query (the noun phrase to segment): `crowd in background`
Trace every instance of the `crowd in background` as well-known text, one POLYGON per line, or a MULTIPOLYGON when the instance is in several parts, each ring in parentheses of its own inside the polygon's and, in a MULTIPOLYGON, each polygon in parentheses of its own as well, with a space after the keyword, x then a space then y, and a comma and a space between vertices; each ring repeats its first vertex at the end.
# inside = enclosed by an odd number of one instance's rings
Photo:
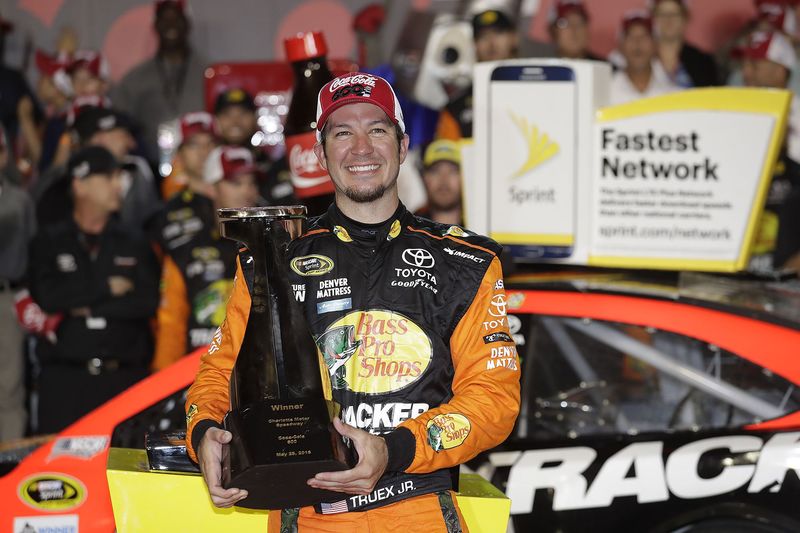
MULTIPOLYGON (((217 208, 297 203, 285 162, 255 141, 259 128, 255 96, 236 86, 217 94, 211 111, 204 110, 204 62, 190 47, 191 20, 181 0, 156 0, 153 7, 158 46, 155 55, 112 85, 104 58, 96 51, 77 49, 75 34, 65 30, 55 51, 36 51, 37 79, 27 80, 20 72, 0 65, 0 338, 0 442, 32 433, 56 432, 154 370, 162 369, 192 350, 207 345, 221 323, 232 282, 236 245, 219 236, 217 208), (161 126, 173 122, 169 164, 164 167, 161 126)), ((541 43, 542 55, 611 62, 614 70, 610 92, 611 105, 695 87, 727 84, 790 89, 795 94, 785 147, 770 190, 765 212, 774 214, 775 225, 756 246, 753 268, 764 271, 798 264, 800 223, 787 206, 797 201, 800 152, 800 78, 797 74, 795 4, 787 1, 756 1, 758 15, 743 28, 733 43, 716 58, 685 41, 690 6, 686 0, 652 0, 620 21, 617 49, 607 58, 596 57, 589 48, 591 14, 582 0, 556 0, 548 17, 550 43, 541 43)), ((459 141, 472 136, 472 86, 447 87, 448 103, 436 113, 435 125, 420 144, 417 172, 426 194, 417 214, 448 224, 462 224, 459 141)), ((475 59, 480 62, 520 57, 520 38, 512 14, 497 8, 471 13, 475 59)), ((11 22, 0 18, 0 40, 14 28, 11 22)), ((377 16, 374 5, 361 19, 377 16)))

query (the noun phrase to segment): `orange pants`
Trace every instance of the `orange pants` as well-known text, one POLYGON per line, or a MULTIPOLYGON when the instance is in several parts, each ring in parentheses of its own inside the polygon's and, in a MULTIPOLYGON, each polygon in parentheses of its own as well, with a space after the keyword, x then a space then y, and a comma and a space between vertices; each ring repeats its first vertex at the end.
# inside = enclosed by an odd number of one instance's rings
POLYGON ((372 510, 326 515, 316 513, 313 507, 304 507, 296 510, 271 511, 268 516, 268 533, 275 533, 431 533, 468 533, 468 529, 459 509, 453 492, 429 493, 372 510))

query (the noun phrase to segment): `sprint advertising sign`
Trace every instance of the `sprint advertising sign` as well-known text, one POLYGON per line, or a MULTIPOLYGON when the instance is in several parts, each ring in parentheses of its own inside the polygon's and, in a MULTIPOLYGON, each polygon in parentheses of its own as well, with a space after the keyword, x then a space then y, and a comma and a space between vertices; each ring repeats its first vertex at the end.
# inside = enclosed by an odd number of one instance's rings
POLYGON ((611 75, 607 65, 593 61, 516 60, 475 66, 475 137, 464 158, 466 223, 469 228, 511 247, 511 254, 519 260, 546 261, 614 267, 675 269, 735 272, 746 268, 786 125, 792 95, 787 91, 737 88, 693 89, 606 108, 611 75))
POLYGON ((590 263, 599 265, 727 271, 742 270, 746 265, 747 253, 770 180, 789 104, 788 92, 736 89, 687 91, 600 110, 594 127, 595 143, 593 161, 590 263))
POLYGON ((492 184, 488 191, 490 236, 501 242, 512 244, 534 244, 568 246, 573 244, 575 227, 574 210, 575 181, 576 91, 573 71, 566 66, 500 66, 492 72, 489 100, 489 155, 492 184), (559 109, 559 120, 554 120, 552 109, 559 109), (527 216, 519 217, 520 212, 525 212, 527 216))

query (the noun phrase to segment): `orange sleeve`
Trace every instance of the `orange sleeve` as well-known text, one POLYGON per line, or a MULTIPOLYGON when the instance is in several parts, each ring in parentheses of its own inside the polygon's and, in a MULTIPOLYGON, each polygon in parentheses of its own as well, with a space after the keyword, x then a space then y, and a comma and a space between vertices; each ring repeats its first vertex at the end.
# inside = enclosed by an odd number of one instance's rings
POLYGON ((444 110, 440 113, 435 134, 435 139, 444 139, 458 141, 462 138, 460 126, 456 120, 450 112, 446 110, 444 110))
POLYGON ((152 364, 153 371, 161 370, 178 360, 187 353, 186 341, 189 317, 191 312, 188 300, 184 278, 171 256, 165 256, 162 268, 161 281, 161 296, 157 313, 157 328, 155 352, 152 364))
POLYGON ((230 407, 229 396, 229 384, 231 372, 243 340, 249 314, 251 302, 249 293, 238 258, 231 296, 227 304, 225 320, 215 334, 207 352, 201 359, 200 366, 194 382, 188 390, 186 403, 187 421, 187 434, 186 439, 187 451, 191 459, 196 461, 195 443, 192 438, 192 431, 202 422, 213 425, 220 424, 230 407))
POLYGON ((492 300, 504 302, 505 295, 502 280, 502 269, 498 259, 494 258, 473 301, 451 336, 450 347, 454 367, 453 396, 450 401, 402 423, 399 427, 411 431, 416 442, 413 461, 404 471, 410 473, 424 473, 460 464, 503 442, 513 429, 519 410, 520 391, 519 380, 519 362, 515 344, 510 337, 504 308, 500 317, 496 306, 491 305, 492 300))

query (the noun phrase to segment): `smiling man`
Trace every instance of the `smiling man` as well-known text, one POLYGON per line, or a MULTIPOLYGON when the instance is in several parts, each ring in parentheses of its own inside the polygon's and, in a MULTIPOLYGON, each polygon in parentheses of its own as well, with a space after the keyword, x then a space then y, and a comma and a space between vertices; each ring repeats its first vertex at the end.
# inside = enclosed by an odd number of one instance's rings
MULTIPOLYGON (((308 271, 293 269, 289 276, 330 374, 333 398, 343 407, 335 428, 354 444, 360 461, 352 470, 316 474, 307 484, 342 493, 340 501, 269 514, 269 531, 339 531, 376 532, 393 531, 456 532, 467 531, 454 495, 457 466, 504 440, 513 427, 519 408, 518 357, 507 327, 505 295, 499 259, 500 245, 453 225, 438 224, 410 214, 398 199, 397 183, 399 167, 407 155, 408 142, 402 112, 391 87, 382 77, 352 72, 333 80, 319 92, 316 155, 335 185, 335 202, 323 216, 309 220, 305 234, 291 243, 288 255, 293 262, 324 256, 327 268, 308 271), (347 342, 334 342, 346 334, 347 342)), ((241 259, 226 317, 187 395, 187 443, 190 455, 199 462, 214 505, 227 508, 248 495, 235 487, 224 489, 220 482, 222 447, 232 436, 220 427, 228 405, 228 382, 251 306, 247 280, 253 272, 241 259)))

